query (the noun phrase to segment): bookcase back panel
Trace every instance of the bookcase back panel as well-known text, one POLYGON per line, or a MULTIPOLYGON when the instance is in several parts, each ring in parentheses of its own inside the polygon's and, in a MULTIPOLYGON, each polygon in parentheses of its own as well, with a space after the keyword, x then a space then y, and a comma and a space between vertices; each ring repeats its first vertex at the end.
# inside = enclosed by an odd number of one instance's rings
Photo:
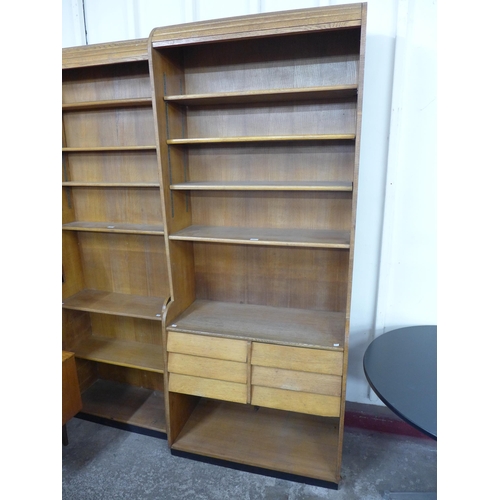
POLYGON ((207 44, 184 48, 183 60, 184 68, 184 91, 180 92, 175 87, 166 91, 171 94, 196 94, 265 89, 293 88, 347 84, 357 83, 359 59, 359 28, 334 32, 322 32, 305 35, 290 35, 268 38, 207 44))
POLYGON ((72 310, 62 309, 62 337, 63 349, 71 351, 78 342, 79 341, 92 335, 92 326, 90 316, 88 312, 72 310))
POLYGON ((93 334, 102 337, 127 341, 132 341, 157 345, 162 345, 162 337, 161 322, 152 321, 138 318, 134 318, 115 315, 99 314, 90 313, 93 334))
POLYGON ((68 111, 64 113, 64 129, 66 137, 66 147, 79 147, 83 148, 117 146, 153 146, 155 143, 153 114, 150 108, 137 108, 133 109, 123 108, 119 109, 93 110, 72 112, 68 111))
POLYGON ((62 99, 64 104, 82 102, 151 97, 151 91, 147 60, 133 63, 96 66, 81 68, 67 69, 63 70, 62 99))
POLYGON ((155 152, 116 152, 96 153, 88 152, 75 154, 67 153, 66 167, 63 180, 77 182, 158 182, 158 173, 157 158, 155 152))
POLYGON ((356 104, 354 99, 344 99, 336 101, 329 101, 285 102, 275 103, 271 106, 262 104, 188 107, 186 113, 186 124, 183 131, 186 136, 180 137, 171 134, 170 139, 185 138, 227 137, 250 136, 277 136, 319 134, 354 134, 356 125, 356 104))
POLYGON ((196 294, 196 298, 200 299, 279 307, 341 312, 346 311, 346 293, 348 281, 348 268, 349 252, 344 250, 305 249, 216 244, 202 244, 194 243, 196 294))
POLYGON ((351 217, 352 197, 350 192, 326 193, 320 192, 314 193, 292 192, 219 192, 200 192, 192 193, 191 198, 193 214, 192 224, 197 225, 243 227, 287 228, 304 229, 322 229, 349 230, 351 226, 351 217))
POLYGON ((303 143, 294 143, 293 150, 288 144, 258 145, 243 146, 230 144, 222 146, 192 146, 187 151, 188 176, 186 180, 193 181, 346 181, 352 181, 354 160, 354 147, 352 142, 326 143, 317 141, 311 144, 303 143))
POLYGON ((79 235, 86 288, 114 292, 157 297, 169 297, 168 280, 164 240, 163 236, 128 235, 101 233, 87 233, 83 232, 79 235))
MULTIPOLYGON (((89 362, 96 365, 97 375, 100 379, 112 381, 131 386, 140 387, 156 391, 163 392, 164 388, 163 374, 110 364, 102 363, 97 363, 89 362)), ((116 392, 119 388, 114 388, 114 397, 120 397, 116 392)), ((159 407, 158 413, 162 413, 163 408, 159 407)), ((127 391, 126 385, 122 390, 127 391)), ((146 394, 143 401, 146 402, 146 394)), ((127 413, 125 416, 130 417, 127 413)))
POLYGON ((93 188, 83 187, 81 188, 72 188, 72 201, 75 208, 75 216, 77 221, 126 223, 139 224, 162 224, 160 193, 158 189, 150 188, 105 188, 99 187, 93 188))

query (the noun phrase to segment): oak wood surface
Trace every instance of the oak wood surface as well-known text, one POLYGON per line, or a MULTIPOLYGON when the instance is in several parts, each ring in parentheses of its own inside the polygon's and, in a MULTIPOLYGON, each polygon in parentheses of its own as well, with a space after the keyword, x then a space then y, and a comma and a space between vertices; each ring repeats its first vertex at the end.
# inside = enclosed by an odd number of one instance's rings
MULTIPOLYGON (((336 482, 340 481, 340 465, 346 378, 350 297, 357 190, 366 4, 356 4, 213 20, 153 30, 150 40, 150 63, 154 91, 153 108, 157 118, 156 135, 164 187, 169 257, 173 293, 167 315, 167 337, 177 332, 245 341, 247 350, 247 377, 263 384, 246 384, 246 400, 260 399, 264 404, 283 409, 269 412, 273 433, 278 434, 283 421, 302 412, 317 412, 340 417, 329 420, 334 438, 327 452, 317 447, 308 459, 316 466, 327 455, 330 468, 321 478, 336 482), (259 343, 274 347, 286 347, 310 351, 304 358, 287 351, 260 353, 259 343), (330 232, 329 246, 322 247, 313 231, 330 232), (332 244, 332 235, 341 235, 341 249, 332 244), (333 359, 321 359, 321 352, 338 355, 333 359), (289 364, 279 367, 277 359, 286 358, 289 364), (269 232, 271 244, 263 244, 269 232), (333 371, 320 373, 324 366, 333 371)), ((247 410, 247 405, 221 404, 202 399, 196 408, 197 397, 170 391, 168 408, 172 431, 169 441, 177 449, 249 464, 249 448, 257 447, 254 465, 282 470, 288 459, 285 453, 268 460, 266 436, 246 442, 248 428, 257 424, 259 412, 247 410), (247 416, 239 432, 227 431, 242 421, 239 411, 247 416)), ((220 381, 193 374, 174 374, 174 385, 181 382, 184 391, 207 397, 200 384, 212 387, 220 381)), ((293 442, 308 441, 311 426, 290 437, 293 442)), ((316 478, 315 471, 298 472, 316 478)))
POLYGON ((205 181, 194 182, 189 182, 170 185, 170 189, 191 191, 198 190, 202 191, 209 190, 220 191, 218 190, 229 191, 318 191, 344 191, 348 192, 352 191, 352 183, 339 181, 335 182, 319 181, 314 182, 298 181, 293 182, 263 181, 248 181, 244 182, 230 181, 223 182, 205 181))
POLYGON ((156 431, 166 432, 166 428, 163 393, 159 391, 154 391, 133 385, 105 380, 98 380, 82 394, 83 404, 83 412, 87 414, 156 431))
POLYGON ((194 225, 173 234, 169 238, 173 240, 197 241, 251 245, 266 245, 323 248, 349 248, 349 233, 340 231, 330 231, 323 229, 280 229, 232 227, 228 226, 206 226, 194 225))
POLYGON ((245 341, 224 338, 212 337, 201 337, 171 330, 177 327, 172 327, 168 336, 167 345, 167 352, 179 353, 231 361, 243 362, 247 362, 247 345, 245 341))
POLYGON ((157 345, 138 342, 133 342, 94 336, 82 340, 77 344, 73 348, 77 357, 84 359, 133 368, 141 369, 159 373, 163 373, 163 358, 161 348, 157 345))
POLYGON ((239 143, 278 142, 303 141, 338 141, 351 140, 355 138, 354 134, 346 133, 348 134, 315 134, 273 135, 227 136, 194 137, 186 138, 178 138, 168 139, 166 142, 171 145, 208 144, 231 143, 239 143))
POLYGON ((336 458, 337 438, 337 419, 333 419, 297 413, 291 413, 263 408, 257 410, 252 406, 209 400, 202 400, 195 409, 172 446, 174 449, 253 466, 330 481, 338 481, 336 458))
POLYGON ((75 67, 79 68, 103 64, 118 63, 123 63, 147 60, 147 39, 138 39, 134 40, 87 45, 75 47, 63 48, 62 53, 62 69, 75 67))
POLYGON ((168 355, 168 371, 171 373, 223 380, 243 384, 247 384, 247 365, 241 362, 237 362, 182 354, 171 352, 168 355))
POLYGON ((63 302, 63 308, 98 313, 111 314, 141 318, 158 321, 161 321, 161 312, 164 301, 163 297, 150 297, 138 295, 115 293, 98 290, 85 289, 70 297, 66 298, 63 302))
POLYGON ((153 146, 151 150, 142 148, 138 150, 137 149, 117 151, 80 151, 76 153, 66 152, 65 157, 67 164, 66 174, 63 178, 63 182, 127 183, 127 185, 135 183, 154 183, 159 185, 159 178, 157 168, 157 158, 153 146))
POLYGON ((62 425, 64 425, 81 410, 82 405, 74 355, 74 353, 66 351, 62 351, 62 425))
POLYGON ((305 100, 337 97, 351 97, 357 94, 357 88, 355 84, 345 84, 345 85, 291 88, 287 89, 283 88, 241 91, 219 92, 196 94, 171 95, 165 96, 165 101, 175 103, 187 105, 232 104, 243 103, 251 103, 271 101, 275 102, 293 100, 305 100))
POLYGON ((283 410, 328 417, 338 417, 340 414, 340 397, 318 394, 314 394, 303 392, 291 391, 254 385, 252 388, 252 393, 251 404, 261 406, 283 410))
POLYGON ((283 345, 274 345, 255 342, 252 349, 252 364, 255 365, 279 368, 331 375, 338 375, 342 374, 343 360, 343 353, 339 351, 331 351, 318 349, 314 350, 298 347, 294 347, 283 345))
POLYGON ((291 391, 296 391, 340 397, 341 395, 341 377, 336 375, 328 375, 302 371, 281 369, 273 367, 257 366, 253 366, 251 379, 253 385, 281 389, 291 391))
MULTIPOLYGON (((205 335, 217 335, 236 339, 257 340, 264 340, 268 342, 295 345, 303 345, 341 350, 343 346, 343 335, 345 316, 341 313, 284 308, 278 308, 266 306, 197 300, 182 314, 175 321, 175 327, 172 323, 168 327, 169 335, 174 332, 181 332, 205 335), (333 346, 338 343, 338 347, 333 346)), ((218 358, 220 354, 216 351, 212 356, 218 358)), ((207 343, 213 343, 211 336, 207 343)), ((197 337, 196 342, 202 342, 197 337)), ((221 343, 226 340, 221 338, 221 343)), ((242 360, 240 356, 237 360, 242 360)))
POLYGON ((99 222, 91 222, 75 221, 63 225, 62 229, 68 231, 83 231, 98 232, 121 233, 139 234, 164 235, 164 225, 119 223, 99 222))
POLYGON ((334 8, 300 9, 275 13, 258 14, 247 16, 241 16, 212 21, 203 21, 178 25, 173 27, 157 28, 150 35, 152 46, 157 48, 227 39, 276 35, 306 30, 309 31, 360 26, 362 18, 361 4, 351 4, 349 5, 339 5, 334 8))
POLYGON ((63 130, 63 255, 67 255, 64 262, 63 341, 75 349, 86 395, 85 411, 98 416, 166 432, 165 399, 151 391, 162 390, 165 367, 162 334, 165 306, 170 294, 165 235, 165 219, 162 178, 158 171, 154 113, 149 68, 147 39, 63 50, 62 106, 63 130))
POLYGON ((246 384, 237 383, 207 378, 197 377, 186 375, 182 375, 173 372, 169 376, 169 391, 176 392, 197 396, 201 396, 224 401, 230 401, 243 404, 247 403, 247 388, 246 384))
POLYGON ((347 271, 349 253, 344 249, 293 247, 287 246, 283 247, 210 243, 183 243, 193 245, 195 260, 195 281, 197 289, 197 298, 203 300, 268 306, 280 308, 292 308, 315 311, 343 312, 346 308, 345 297, 348 276, 347 271))

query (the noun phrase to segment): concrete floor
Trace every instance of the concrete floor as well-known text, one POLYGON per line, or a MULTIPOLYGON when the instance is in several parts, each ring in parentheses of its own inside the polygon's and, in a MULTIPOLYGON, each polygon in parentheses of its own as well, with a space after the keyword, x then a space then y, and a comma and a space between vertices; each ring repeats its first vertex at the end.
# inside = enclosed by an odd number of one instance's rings
MULTIPOLYGON (((382 499, 397 499, 412 500, 416 497, 411 492, 437 492, 437 443, 429 439, 403 436, 351 428, 347 428, 344 436, 343 479, 337 491, 212 465, 171 455, 165 439, 136 433, 74 417, 67 425, 69 444, 62 447, 62 498, 66 500, 110 500, 114 499, 127 500, 259 500, 263 499, 276 500, 355 499, 369 500, 382 499)), ((437 498, 427 494, 417 498, 437 498)))

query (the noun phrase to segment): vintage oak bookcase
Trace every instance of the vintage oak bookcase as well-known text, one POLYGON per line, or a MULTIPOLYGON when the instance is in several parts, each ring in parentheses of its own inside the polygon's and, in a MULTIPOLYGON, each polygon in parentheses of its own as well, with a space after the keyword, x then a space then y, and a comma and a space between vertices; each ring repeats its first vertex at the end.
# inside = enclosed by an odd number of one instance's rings
MULTIPOLYGON (((340 482, 360 137, 366 16, 366 4, 353 4, 207 21, 154 29, 149 40, 149 60, 152 82, 160 181, 165 200, 171 297, 166 314, 165 344, 167 353, 165 391, 168 441, 173 453, 186 454, 289 474, 335 486, 340 482)), ((125 291, 142 295, 166 296, 166 286, 160 286, 165 272, 162 264, 153 274, 143 274, 156 280, 151 290, 125 291)), ((133 234, 142 252, 155 236, 141 236, 133 234)), ((100 283, 76 287, 76 292, 88 294, 88 288, 109 289, 100 283)), ((95 234, 79 243, 84 252, 99 237, 95 234)), ((143 143, 137 136, 122 138, 135 144, 150 144, 149 132, 143 143)), ((102 144, 97 136, 86 144, 69 144, 78 147, 102 144)), ((161 223, 160 219, 139 221, 134 214, 132 223, 161 223)), ((110 242, 104 246, 106 254, 115 248, 110 242)), ((112 206, 127 206, 123 198, 112 206)), ((78 181, 88 183, 90 172, 78 181)), ((146 181, 135 176, 126 182, 146 181)))
POLYGON ((158 171, 154 118, 148 60, 148 46, 145 40, 63 49, 62 69, 62 237, 63 349, 75 352, 84 413, 166 433, 164 394, 164 355, 162 332, 165 328, 166 304, 170 296, 167 256, 162 177, 158 171))

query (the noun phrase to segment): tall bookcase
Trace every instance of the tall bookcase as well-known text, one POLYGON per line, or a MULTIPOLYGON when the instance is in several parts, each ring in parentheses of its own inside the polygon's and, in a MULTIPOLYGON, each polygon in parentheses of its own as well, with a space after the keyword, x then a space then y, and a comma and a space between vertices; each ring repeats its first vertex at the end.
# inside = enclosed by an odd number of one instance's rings
POLYGON ((334 486, 340 481, 360 137, 366 16, 366 4, 353 4, 208 21, 154 29, 149 40, 159 167, 163 177, 168 239, 168 263, 172 284, 166 319, 165 344, 167 352, 165 395, 168 440, 173 453, 223 460, 298 476, 334 486))
POLYGON ((62 234, 63 252, 62 275, 63 349, 75 352, 84 413, 166 433, 165 406, 163 391, 165 360, 162 332, 165 328, 166 305, 170 296, 162 180, 158 167, 149 69, 147 39, 63 49, 62 102, 62 234))

